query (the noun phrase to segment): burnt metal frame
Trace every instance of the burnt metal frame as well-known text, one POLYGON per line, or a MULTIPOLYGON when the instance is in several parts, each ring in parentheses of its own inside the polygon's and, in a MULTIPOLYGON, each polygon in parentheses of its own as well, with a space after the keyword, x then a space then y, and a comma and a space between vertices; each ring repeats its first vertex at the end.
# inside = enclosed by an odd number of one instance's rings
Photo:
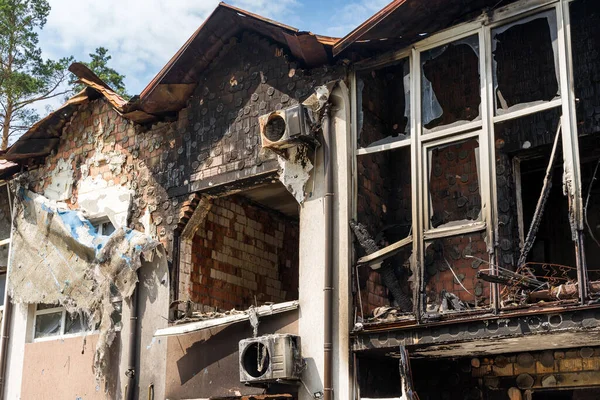
MULTIPOLYGON (((570 176, 568 190, 569 206, 577 233, 573 232, 577 257, 578 281, 587 283, 587 278, 581 233, 583 229, 583 208, 577 130, 575 112, 575 100, 571 46, 569 5, 573 0, 522 0, 466 23, 461 24, 430 36, 409 48, 387 53, 378 57, 356 63, 350 75, 351 80, 353 163, 353 216, 357 217, 357 174, 356 159, 362 155, 411 146, 411 166, 413 263, 424 266, 424 247, 425 239, 446 237, 486 230, 489 261, 492 266, 497 265, 495 255, 498 221, 496 182, 494 131, 495 123, 518 118, 545 110, 561 107, 562 111, 561 123, 563 128, 562 140, 565 175, 570 176), (548 11, 556 12, 556 26, 551 26, 557 33, 557 50, 560 96, 550 101, 536 103, 524 108, 495 116, 492 52, 492 29, 522 20, 528 17, 548 11), (453 126, 423 135, 421 116, 421 72, 420 55, 424 51, 475 35, 479 36, 479 70, 481 94, 481 115, 478 120, 458 126, 453 126), (466 137, 478 137, 481 151, 479 155, 480 191, 482 206, 482 221, 440 229, 426 229, 428 211, 427 152, 430 141, 437 145, 456 142, 466 137), (386 144, 357 149, 357 71, 385 66, 408 57, 410 64, 410 107, 411 129, 409 138, 386 144)), ((495 312, 499 311, 499 296, 497 284, 491 284, 491 304, 495 312)), ((580 303, 587 299, 587 284, 580 285, 580 303)), ((424 268, 418 268, 422 280, 424 276, 424 268)), ((424 312, 424 304, 420 304, 420 311, 424 312)), ((418 312, 415 318, 421 319, 418 312)))

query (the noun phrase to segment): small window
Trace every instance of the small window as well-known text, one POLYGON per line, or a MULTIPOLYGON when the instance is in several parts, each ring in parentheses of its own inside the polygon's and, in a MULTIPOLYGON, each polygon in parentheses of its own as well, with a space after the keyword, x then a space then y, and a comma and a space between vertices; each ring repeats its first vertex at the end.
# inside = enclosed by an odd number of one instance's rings
POLYGON ((99 235, 108 236, 109 236, 116 230, 113 224, 109 220, 103 219, 92 223, 93 226, 96 230, 99 235))
MULTIPOLYGON (((64 307, 51 304, 38 304, 36 308, 34 324, 34 340, 41 340, 54 337, 75 336, 96 331, 97 327, 93 331, 89 327, 89 323, 86 315, 82 313, 68 313, 64 307)), ((114 294, 111 300, 115 309, 111 315, 111 319, 116 329, 120 330, 122 326, 122 300, 120 296, 114 294)), ((114 291, 111 286, 111 294, 116 292, 116 287, 114 291)))

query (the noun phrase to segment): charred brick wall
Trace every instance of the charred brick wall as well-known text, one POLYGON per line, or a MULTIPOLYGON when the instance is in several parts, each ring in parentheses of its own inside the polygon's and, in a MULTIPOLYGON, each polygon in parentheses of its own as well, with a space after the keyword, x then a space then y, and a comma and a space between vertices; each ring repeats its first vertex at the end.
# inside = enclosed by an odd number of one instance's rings
POLYGON ((190 299, 199 304, 218 310, 245 309, 252 305, 293 300, 298 298, 299 227, 297 223, 283 216, 255 205, 238 196, 229 196, 215 200, 203 223, 199 226, 191 245, 191 288, 190 299))
POLYGON ((577 106, 577 117, 579 134, 594 134, 600 132, 600 6, 595 0, 581 0, 570 4, 571 18, 572 49, 576 98, 580 99, 577 106))
POLYGON ((316 87, 332 80, 345 77, 343 68, 326 66, 311 70, 302 69, 278 46, 256 35, 246 33, 240 38, 234 38, 227 43, 202 77, 186 108, 180 112, 178 121, 171 129, 158 135, 152 135, 152 141, 168 143, 171 148, 163 163, 158 179, 170 193, 186 193, 207 188, 225 182, 229 182, 258 173, 274 156, 261 154, 258 116, 299 103, 311 95, 316 87))

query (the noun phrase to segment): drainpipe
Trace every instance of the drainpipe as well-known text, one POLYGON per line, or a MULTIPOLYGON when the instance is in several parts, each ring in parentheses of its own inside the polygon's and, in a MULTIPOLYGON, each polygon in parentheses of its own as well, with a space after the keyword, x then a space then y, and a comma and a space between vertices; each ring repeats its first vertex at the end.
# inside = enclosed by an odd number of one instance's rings
MULTIPOLYGON (((5 382, 7 359, 8 344, 9 340, 10 320, 12 312, 12 305, 10 297, 8 296, 8 292, 7 287, 4 298, 4 310, 2 318, 0 353, 0 400, 3 400, 6 386, 5 382)), ((7 282, 8 285, 8 279, 7 282)))
POLYGON ((136 370, 137 348, 138 317, 139 287, 136 287, 131 297, 130 311, 129 332, 128 357, 128 366, 125 374, 127 378, 126 395, 126 400, 134 400, 136 389, 136 370))
POLYGON ((325 231, 325 256, 324 299, 324 400, 333 400, 332 369, 333 347, 332 340, 332 336, 333 315, 332 311, 333 303, 333 264, 332 260, 333 256, 332 240, 333 232, 333 178, 331 159, 332 154, 331 137, 330 105, 326 104, 322 120, 324 162, 325 186, 324 209, 325 231))

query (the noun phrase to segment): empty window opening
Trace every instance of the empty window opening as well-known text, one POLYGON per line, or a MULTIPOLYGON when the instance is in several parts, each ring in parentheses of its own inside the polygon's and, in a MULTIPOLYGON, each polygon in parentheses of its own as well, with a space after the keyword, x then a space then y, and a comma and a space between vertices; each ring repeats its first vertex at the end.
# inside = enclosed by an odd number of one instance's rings
POLYGON ((298 204, 291 194, 280 183, 255 188, 235 195, 215 199, 211 207, 192 240, 191 253, 190 298, 205 311, 228 311, 232 309, 241 310, 270 303, 278 303, 298 299, 299 237, 298 204))
POLYGON ((556 15, 554 11, 549 11, 520 21, 497 28, 492 31, 493 73, 496 113, 497 115, 538 103, 552 100, 560 96, 558 73, 557 40, 556 15))
POLYGON ((377 69, 362 71, 357 73, 358 97, 358 144, 358 148, 378 145, 400 140, 407 139, 410 135, 410 64, 409 59, 404 59, 392 65, 377 69))
POLYGON ((357 372, 360 391, 360 397, 364 399, 398 399, 402 396, 401 377, 400 378, 399 360, 391 357, 379 356, 369 356, 365 355, 358 358, 357 372))
POLYGON ((479 57, 479 47, 478 36, 473 36, 425 52, 421 55, 422 69, 422 119, 426 132, 437 128, 463 124, 480 118, 481 91, 480 86, 479 57))
MULTIPOLYGON (((411 156, 409 146, 408 147, 366 155, 358 157, 358 222, 375 242, 379 250, 406 238, 412 235, 411 156)), ((411 254, 412 246, 406 246, 400 252, 376 265, 364 265, 359 267, 357 279, 360 293, 356 304, 365 316, 370 316, 376 308, 383 306, 396 306, 403 312, 408 313, 412 312, 412 290, 410 281, 411 271, 411 254)), ((358 256, 367 255, 367 251, 357 239, 356 247, 358 256)))
POLYGON ((476 137, 462 141, 438 146, 428 150, 428 160, 429 164, 428 183, 430 215, 429 228, 437 228, 449 224, 457 224, 461 222, 476 221, 481 220, 481 200, 479 180, 479 143, 476 137))
POLYGON ((462 311, 488 305, 490 301, 489 284, 478 278, 477 273, 489 269, 485 232, 477 232, 472 234, 459 235, 441 239, 427 241, 425 245, 425 277, 427 300, 427 308, 429 312, 435 312, 446 313, 456 311, 462 311))
POLYGON ((571 12, 570 18, 571 36, 574 76, 575 95, 578 100, 577 105, 577 111, 578 131, 579 135, 596 134, 600 132, 600 54, 598 50, 600 46, 600 3, 596 0, 580 0, 569 3, 571 12))
MULTIPOLYGON (((497 235, 496 260, 499 266, 508 270, 515 271, 520 256, 520 252, 530 227, 527 221, 531 221, 533 211, 526 218, 524 214, 525 202, 529 211, 534 210, 539 198, 547 165, 555 138, 561 114, 561 109, 552 109, 495 124, 496 180, 497 206, 497 235), (536 158, 539 170, 535 176, 530 174, 525 181, 521 178, 523 173, 528 173, 536 158), (523 196, 523 190, 529 193, 526 200, 523 196)), ((562 165, 562 153, 558 147, 554 174, 562 179, 562 168, 556 169, 562 165)), ((553 195, 562 193, 562 182, 551 189, 553 195)))
MULTIPOLYGON (((580 162, 582 185, 582 193, 584 209, 584 244, 588 277, 590 281, 600 281, 600 155, 600 136, 596 135, 588 135, 579 137, 580 162)), ((596 291, 592 290, 590 291, 595 298, 600 293, 593 293, 596 291)))

